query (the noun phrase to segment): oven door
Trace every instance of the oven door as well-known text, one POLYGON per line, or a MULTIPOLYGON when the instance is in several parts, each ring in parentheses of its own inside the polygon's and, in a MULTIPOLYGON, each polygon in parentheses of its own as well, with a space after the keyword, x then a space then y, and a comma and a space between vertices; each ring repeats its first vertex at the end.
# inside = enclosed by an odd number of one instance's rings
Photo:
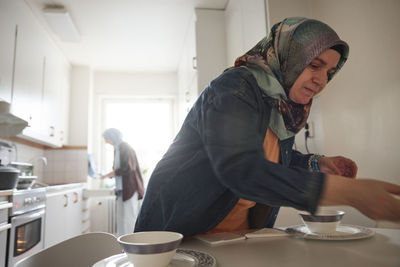
POLYGON ((11 226, 8 244, 8 266, 10 267, 20 260, 43 249, 44 244, 43 240, 44 230, 44 221, 45 209, 39 209, 31 212, 22 214, 11 218, 11 226))

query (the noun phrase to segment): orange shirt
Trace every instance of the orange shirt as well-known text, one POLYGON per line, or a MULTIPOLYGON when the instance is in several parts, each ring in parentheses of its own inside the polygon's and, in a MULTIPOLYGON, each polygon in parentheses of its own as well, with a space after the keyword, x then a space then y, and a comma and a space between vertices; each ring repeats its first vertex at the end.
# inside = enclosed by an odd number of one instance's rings
MULTIPOLYGON (((255 202, 243 199, 239 199, 238 203, 224 219, 223 221, 219 223, 216 227, 207 233, 212 233, 223 232, 248 229, 248 217, 249 209, 255 206, 255 202)), ((269 129, 268 129, 263 143, 264 155, 266 159, 272 162, 279 163, 279 158, 280 150, 277 136, 269 129)))

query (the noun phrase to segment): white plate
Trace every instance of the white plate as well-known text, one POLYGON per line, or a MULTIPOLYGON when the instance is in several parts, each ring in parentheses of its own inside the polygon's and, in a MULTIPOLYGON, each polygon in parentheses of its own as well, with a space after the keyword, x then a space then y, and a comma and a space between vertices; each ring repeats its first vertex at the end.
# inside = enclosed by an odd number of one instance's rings
POLYGON ((298 225, 287 228, 286 232, 293 234, 295 237, 299 237, 307 239, 324 240, 351 240, 367 238, 373 236, 375 232, 368 228, 360 226, 350 225, 346 225, 340 224, 337 228, 336 232, 325 234, 311 233, 305 225, 298 225))
MULTIPOLYGON (((177 251, 168 267, 217 267, 216 260, 214 257, 207 253, 193 250, 183 249, 177 249, 177 251)), ((91 267, 135 267, 129 261, 125 253, 121 254, 118 254, 105 259, 96 263, 91 267)))

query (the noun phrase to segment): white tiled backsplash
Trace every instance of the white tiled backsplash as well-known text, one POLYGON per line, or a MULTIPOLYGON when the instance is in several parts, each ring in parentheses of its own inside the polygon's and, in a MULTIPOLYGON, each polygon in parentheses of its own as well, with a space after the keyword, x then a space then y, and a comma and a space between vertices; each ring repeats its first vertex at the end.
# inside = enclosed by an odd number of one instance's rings
POLYGON ((87 149, 51 149, 44 151, 44 155, 47 159, 48 163, 44 170, 44 177, 43 181, 48 184, 60 184, 67 183, 86 182, 88 172, 88 168, 87 149))
POLYGON ((11 155, 10 156, 9 161, 15 161, 19 162, 32 163, 34 166, 34 175, 38 176, 39 181, 43 181, 43 171, 45 167, 43 161, 37 160, 33 160, 39 157, 45 156, 44 155, 44 150, 39 148, 32 147, 27 145, 16 143, 15 144, 17 149, 16 152, 11 155))
POLYGON ((87 182, 88 166, 88 154, 86 149, 46 149, 46 150, 18 143, 15 143, 17 148, 17 158, 11 158, 10 161, 14 161, 30 163, 34 164, 34 175, 38 176, 38 181, 43 182, 49 185, 82 182, 87 182), (47 157, 47 165, 39 158, 42 157, 47 157))

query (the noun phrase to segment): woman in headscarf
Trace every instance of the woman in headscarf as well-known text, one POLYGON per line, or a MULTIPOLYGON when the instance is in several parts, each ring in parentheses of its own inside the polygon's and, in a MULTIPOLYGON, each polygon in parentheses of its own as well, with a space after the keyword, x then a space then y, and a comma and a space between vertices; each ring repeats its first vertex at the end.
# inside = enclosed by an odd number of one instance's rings
POLYGON ((101 177, 103 179, 109 177, 115 177, 115 189, 117 206, 116 209, 117 233, 119 236, 125 234, 133 232, 139 206, 139 200, 143 198, 144 192, 144 188, 141 173, 135 152, 129 144, 123 141, 122 134, 118 129, 111 128, 104 131, 103 136, 106 143, 111 144, 114 148, 114 158, 113 171, 101 177))
POLYGON ((187 116, 177 137, 152 174, 134 231, 159 230, 176 231, 188 236, 204 233, 239 230, 253 228, 272 227, 274 223, 280 206, 288 206, 314 213, 319 205, 351 205, 373 219, 400 220, 400 201, 389 194, 400 194, 400 186, 369 179, 348 179, 356 177, 357 167, 353 161, 344 157, 327 157, 311 154, 304 155, 292 149, 295 135, 305 124, 315 95, 321 92, 325 86, 340 69, 347 59, 349 48, 328 25, 316 20, 301 18, 288 18, 273 26, 270 35, 262 40, 253 48, 235 61, 235 66, 227 70, 206 87, 187 116))

